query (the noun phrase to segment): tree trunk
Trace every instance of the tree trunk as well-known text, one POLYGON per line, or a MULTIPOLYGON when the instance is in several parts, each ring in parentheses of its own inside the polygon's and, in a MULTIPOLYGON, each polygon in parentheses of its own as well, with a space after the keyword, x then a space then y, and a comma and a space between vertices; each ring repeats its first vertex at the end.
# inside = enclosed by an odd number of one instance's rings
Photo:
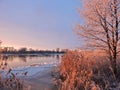
POLYGON ((117 68, 116 59, 112 59, 114 60, 111 60, 111 63, 114 75, 115 75, 115 79, 116 78, 118 77, 117 73, 118 75, 117 70, 117 68))
MULTIPOLYGON (((113 52, 113 68, 116 79, 118 75, 117 74, 117 64, 116 60, 117 56, 117 49, 116 51, 117 47, 116 42, 114 47, 113 45, 114 54, 113 52)), ((116 34, 116 36, 117 36, 117 35, 116 34)), ((116 41, 117 41, 117 40, 116 39, 116 41)))

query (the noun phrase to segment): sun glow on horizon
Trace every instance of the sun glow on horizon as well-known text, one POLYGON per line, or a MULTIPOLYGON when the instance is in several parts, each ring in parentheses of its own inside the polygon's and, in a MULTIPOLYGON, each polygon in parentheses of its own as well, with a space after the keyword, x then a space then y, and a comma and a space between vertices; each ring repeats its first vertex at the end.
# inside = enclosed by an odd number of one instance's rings
POLYGON ((79 14, 77 17, 76 6, 80 4, 80 0, 76 1, 71 0, 68 2, 63 0, 59 1, 53 0, 54 1, 44 0, 40 0, 34 1, 24 0, 18 1, 14 0, 12 1, 6 0, 8 1, 2 1, 0 4, 1 8, 0 9, 1 14, 0 15, 0 40, 2 40, 3 41, 2 46, 7 47, 14 47, 17 49, 24 47, 36 49, 52 49, 59 48, 64 49, 68 48, 69 49, 77 47, 79 44, 78 39, 76 35, 72 29, 74 28, 79 17, 79 14), (67 5, 64 3, 68 3, 67 5))

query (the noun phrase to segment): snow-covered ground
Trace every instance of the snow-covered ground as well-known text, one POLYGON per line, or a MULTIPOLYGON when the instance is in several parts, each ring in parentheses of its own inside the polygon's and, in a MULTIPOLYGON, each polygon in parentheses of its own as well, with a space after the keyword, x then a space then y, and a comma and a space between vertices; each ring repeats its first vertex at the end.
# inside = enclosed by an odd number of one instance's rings
POLYGON ((43 65, 39 64, 35 64, 28 66, 23 67, 13 68, 10 72, 9 74, 8 71, 9 70, 3 70, 2 73, 3 78, 4 77, 8 77, 12 75, 11 73, 12 73, 16 76, 18 77, 22 77, 29 78, 34 76, 41 72, 42 74, 42 72, 50 69, 57 65, 59 63, 48 63, 50 64, 44 63, 43 65))

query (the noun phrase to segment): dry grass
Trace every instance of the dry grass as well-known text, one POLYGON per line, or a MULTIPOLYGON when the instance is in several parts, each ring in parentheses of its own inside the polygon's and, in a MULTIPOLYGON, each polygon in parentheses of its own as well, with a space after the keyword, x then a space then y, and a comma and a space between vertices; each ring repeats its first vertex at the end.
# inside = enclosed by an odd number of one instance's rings
MULTIPOLYGON (((29 89, 28 88, 28 87, 24 85, 24 79, 21 79, 17 77, 17 73, 12 73, 11 71, 13 70, 9 68, 8 70, 8 66, 7 68, 8 64, 6 59, 3 58, 5 57, 0 56, 0 90, 31 90, 29 89), (3 71, 6 72, 5 76, 3 76, 3 71)), ((27 73, 25 73, 27 72, 23 73, 23 77, 25 77, 27 73)))
MULTIPOLYGON (((86 51, 79 52, 77 51, 68 51, 67 54, 66 54, 63 56, 60 68, 58 72, 59 72, 59 75, 55 76, 57 80, 56 81, 57 84, 59 88, 59 90, 111 90, 116 89, 114 90, 119 90, 119 84, 120 78, 115 78, 115 76, 111 67, 111 65, 105 54, 106 53, 103 53, 95 51, 94 52, 88 51, 90 52, 86 51)), ((120 69, 118 68, 118 72, 120 72, 120 69)), ((119 61, 118 63, 118 67, 119 67, 119 61)))

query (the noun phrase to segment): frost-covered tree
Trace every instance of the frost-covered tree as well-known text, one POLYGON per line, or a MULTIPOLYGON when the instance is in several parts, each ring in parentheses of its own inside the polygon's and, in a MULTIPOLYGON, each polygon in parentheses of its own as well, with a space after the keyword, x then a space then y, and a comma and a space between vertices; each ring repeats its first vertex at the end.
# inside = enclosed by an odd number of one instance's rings
POLYGON ((120 48, 120 0, 82 0, 83 2, 83 7, 80 12, 81 16, 82 14, 83 22, 77 26, 78 30, 77 31, 78 35, 82 36, 86 41, 87 39, 87 44, 92 47, 101 49, 106 51, 108 55, 111 62, 111 65, 116 76, 117 74, 117 68, 116 64, 117 56, 120 51, 119 52, 120 48))

